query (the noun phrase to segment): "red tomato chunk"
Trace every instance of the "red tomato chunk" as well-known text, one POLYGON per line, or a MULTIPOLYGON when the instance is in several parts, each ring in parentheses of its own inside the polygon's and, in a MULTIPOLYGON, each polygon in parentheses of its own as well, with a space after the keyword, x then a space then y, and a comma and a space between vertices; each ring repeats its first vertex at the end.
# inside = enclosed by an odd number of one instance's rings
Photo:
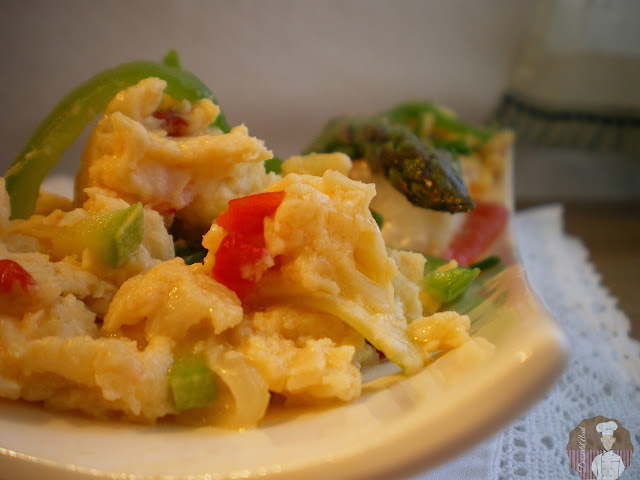
POLYGON ((215 262, 212 272, 212 277, 235 292, 238 296, 242 300, 256 283, 261 279, 265 271, 274 266, 275 262, 265 247, 264 236, 264 219, 275 214, 278 207, 284 198, 284 192, 267 192, 234 199, 229 202, 229 208, 218 217, 216 223, 227 231, 227 235, 223 239, 215 255, 215 262))
POLYGON ((284 191, 279 192, 269 192, 246 196, 229 201, 229 208, 218 217, 216 223, 230 233, 234 233, 247 237, 259 237, 255 240, 264 245, 264 218, 274 215, 277 209, 284 197, 284 191))
POLYGON ((491 245, 496 239, 503 229, 507 221, 508 216, 508 212, 506 208, 500 204, 490 203, 476 202, 476 209, 469 211, 460 231, 456 233, 444 255, 448 259, 454 259, 461 265, 465 266, 471 264, 481 256, 491 245))
POLYGON ((29 292, 29 287, 36 284, 35 280, 21 265, 14 261, 7 259, 2 259, 0 262, 0 293, 7 293, 11 292, 16 284, 20 288, 27 293, 29 292))
POLYGON ((177 114, 179 113, 172 110, 158 110, 153 113, 153 117, 163 121, 163 129, 167 132, 167 136, 172 137, 178 137, 185 136, 188 126, 187 120, 177 114))
POLYGON ((255 282, 259 281, 266 270, 273 265, 273 260, 269 253, 264 247, 257 245, 234 234, 227 234, 222 241, 215 255, 216 260, 211 274, 215 280, 231 289, 242 299, 249 291, 255 282))

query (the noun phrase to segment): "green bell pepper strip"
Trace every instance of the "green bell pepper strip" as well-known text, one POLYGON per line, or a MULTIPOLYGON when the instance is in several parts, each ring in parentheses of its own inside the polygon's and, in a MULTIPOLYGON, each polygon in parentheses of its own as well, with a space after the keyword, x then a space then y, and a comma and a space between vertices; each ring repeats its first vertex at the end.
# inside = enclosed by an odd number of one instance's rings
MULTIPOLYGON (((167 82, 166 93, 179 100, 196 101, 205 97, 218 104, 210 90, 192 73, 174 66, 178 64, 177 55, 161 63, 150 61, 135 61, 121 64, 113 68, 100 72, 65 95, 61 100, 35 130, 25 146, 12 163, 5 175, 6 187, 11 202, 11 218, 27 218, 33 214, 41 183, 63 154, 82 132, 87 125, 103 110, 118 92, 137 83, 141 80, 150 77, 159 77, 167 82)), ((220 113, 213 124, 225 133, 229 131, 229 127, 224 116, 220 113)))
POLYGON ((412 101, 400 104, 385 112, 384 115, 396 122, 409 126, 416 135, 421 136, 422 124, 424 115, 429 114, 433 115, 436 125, 449 131, 464 136, 468 135, 478 140, 482 143, 486 141, 495 133, 495 129, 488 127, 477 127, 463 122, 452 116, 436 103, 430 102, 412 101))

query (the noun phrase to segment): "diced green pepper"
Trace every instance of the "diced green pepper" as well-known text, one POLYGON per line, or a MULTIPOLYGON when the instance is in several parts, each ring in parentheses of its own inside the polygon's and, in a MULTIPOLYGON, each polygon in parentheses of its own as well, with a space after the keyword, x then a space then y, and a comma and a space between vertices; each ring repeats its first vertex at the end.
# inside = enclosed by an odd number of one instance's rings
POLYGON ((123 265, 141 242, 144 234, 144 217, 142 203, 136 203, 130 207, 120 210, 90 214, 78 224, 72 227, 62 227, 52 239, 52 252, 58 255, 80 254, 86 247, 106 265, 113 268, 117 268, 123 265))
POLYGON ((481 271, 476 268, 472 269, 464 267, 456 267, 441 271, 435 271, 427 274, 423 279, 423 288, 425 292, 441 303, 451 302, 460 296, 477 276, 481 271))
POLYGON ((282 165, 283 161, 279 158, 278 157, 274 157, 272 158, 264 161, 264 166, 266 173, 275 172, 273 173, 280 174, 282 171, 282 165))
POLYGON ((382 215, 378 212, 374 210, 370 209, 371 214, 379 228, 381 229, 384 223, 384 220, 382 215))
MULTIPOLYGON (((217 103, 210 90, 193 74, 174 65, 179 63, 177 57, 169 54, 162 63, 150 61, 136 61, 125 63, 99 73, 69 92, 35 130, 25 146, 12 163, 5 176, 7 190, 11 203, 11 218, 28 218, 33 212, 41 183, 66 150, 82 132, 87 125, 101 112, 118 92, 148 77, 159 77, 167 82, 166 93, 179 100, 195 101, 203 98, 207 98, 217 103)), ((224 116, 221 112, 213 124, 224 132, 229 132, 229 127, 224 116)))
POLYGON ((187 266, 196 263, 202 263, 208 252, 202 245, 198 245, 188 244, 183 240, 179 240, 174 243, 175 249, 175 255, 182 258, 187 266))
POLYGON ((169 371, 169 381, 174 405, 179 412, 191 409, 200 408, 207 406, 214 400, 216 393, 216 388, 214 374, 208 367, 204 357, 196 355, 188 355, 175 359, 169 371))

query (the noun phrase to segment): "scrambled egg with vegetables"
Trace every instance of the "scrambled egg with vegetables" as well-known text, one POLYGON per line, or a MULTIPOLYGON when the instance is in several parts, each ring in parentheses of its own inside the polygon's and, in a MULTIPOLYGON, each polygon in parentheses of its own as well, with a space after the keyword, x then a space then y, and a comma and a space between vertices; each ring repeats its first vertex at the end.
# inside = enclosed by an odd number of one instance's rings
MULTIPOLYGON (((261 420, 274 396, 296 405, 353 400, 361 394, 363 368, 385 361, 395 362, 407 375, 417 372, 439 354, 469 341, 469 318, 454 312, 436 312, 442 301, 423 290, 424 255, 387 247, 369 208, 376 186, 350 179, 351 161, 346 154, 334 153, 292 157, 284 162, 282 173, 267 172, 263 163, 274 155, 241 124, 224 133, 211 126, 220 109, 208 99, 178 102, 164 93, 165 81, 150 77, 116 95, 92 131, 82 157, 73 202, 42 192, 31 218, 9 220, 10 199, 0 178, 0 397, 39 402, 52 409, 79 411, 92 416, 150 422, 165 418, 235 427, 253 425, 261 420), (204 246, 204 258, 189 264, 174 254, 178 241, 204 246)), ((443 269, 458 267, 454 261, 443 269)))

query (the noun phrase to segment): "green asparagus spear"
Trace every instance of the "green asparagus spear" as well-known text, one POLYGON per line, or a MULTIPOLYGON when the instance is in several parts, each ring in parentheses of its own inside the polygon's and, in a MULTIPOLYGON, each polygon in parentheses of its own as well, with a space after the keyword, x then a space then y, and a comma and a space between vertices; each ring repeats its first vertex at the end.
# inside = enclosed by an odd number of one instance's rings
POLYGON ((331 121, 313 142, 305 148, 304 153, 319 152, 344 152, 353 159, 365 159, 373 171, 383 172, 394 187, 405 195, 412 204, 426 208, 454 213, 467 211, 473 208, 474 204, 461 177, 455 168, 451 159, 446 152, 436 151, 422 141, 405 126, 394 122, 383 116, 344 116, 331 121))

